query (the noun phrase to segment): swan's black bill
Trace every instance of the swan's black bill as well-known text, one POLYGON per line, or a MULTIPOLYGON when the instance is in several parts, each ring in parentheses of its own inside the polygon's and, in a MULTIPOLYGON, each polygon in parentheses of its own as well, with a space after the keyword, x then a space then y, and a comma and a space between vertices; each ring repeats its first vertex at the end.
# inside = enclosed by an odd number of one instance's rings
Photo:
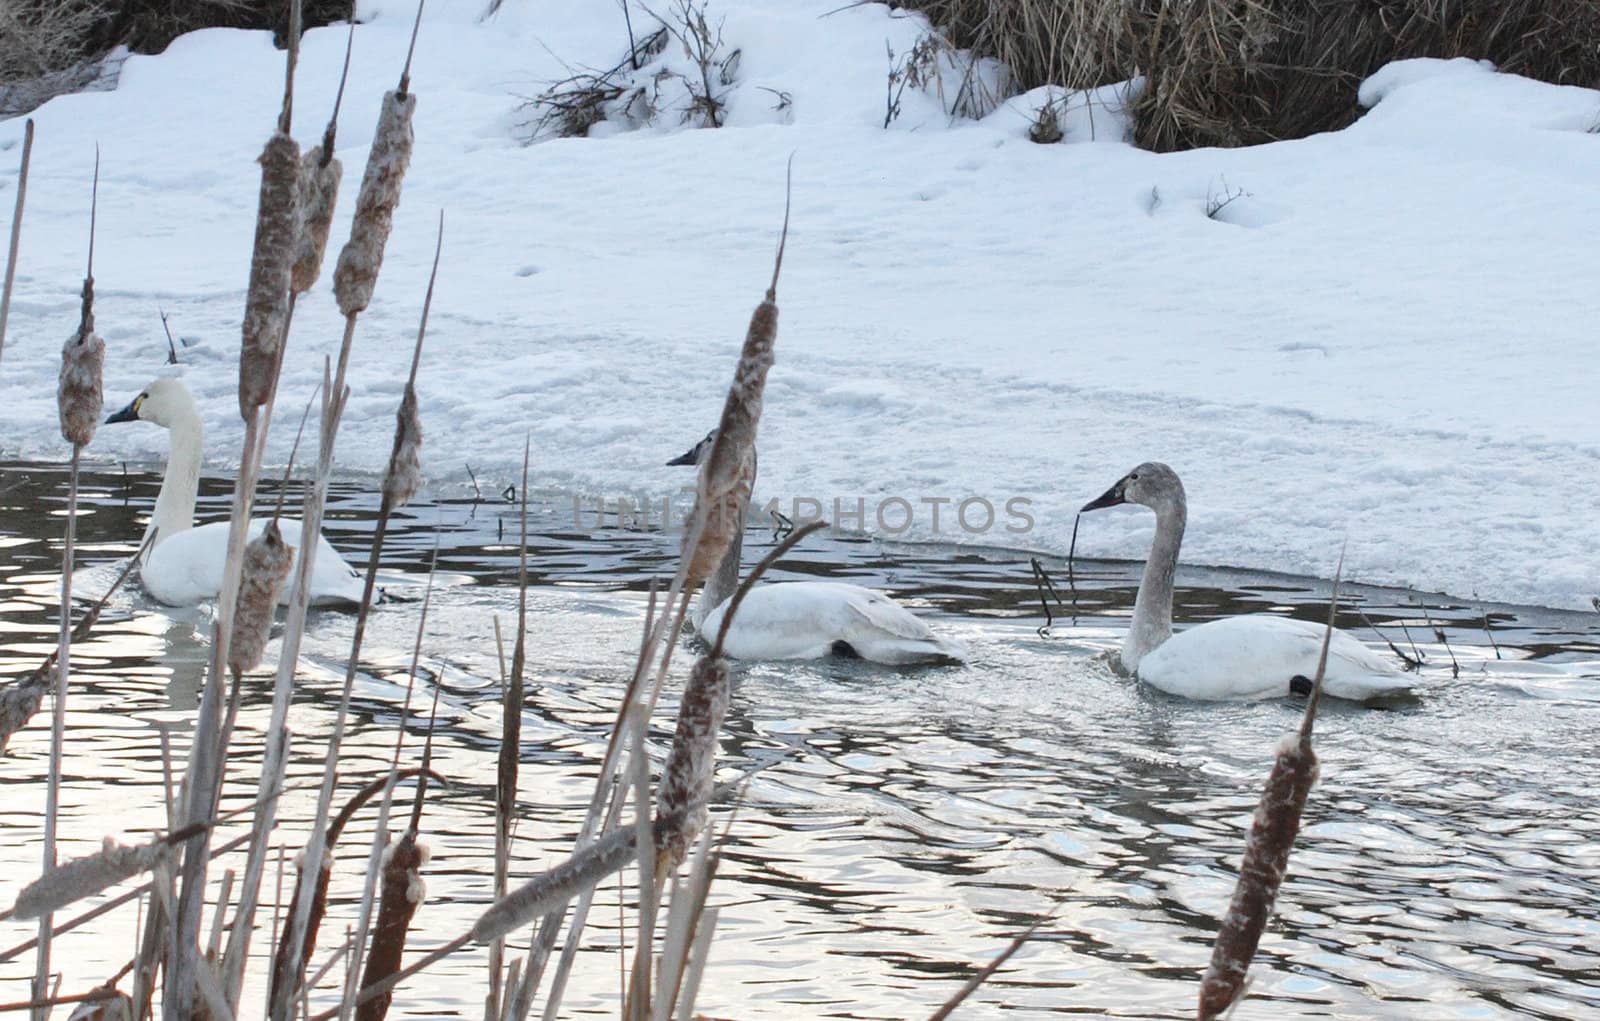
POLYGON ((702 458, 709 450, 716 436, 716 430, 714 428, 700 441, 683 454, 666 462, 666 466, 694 466, 699 464, 702 458))
POLYGON ((137 398, 125 407, 109 416, 106 420, 106 424, 136 421, 138 420, 138 408, 141 398, 137 398))
POLYGON ((1079 513, 1121 505, 1127 502, 1124 495, 1124 481, 1120 481, 1099 497, 1083 506, 1079 513))

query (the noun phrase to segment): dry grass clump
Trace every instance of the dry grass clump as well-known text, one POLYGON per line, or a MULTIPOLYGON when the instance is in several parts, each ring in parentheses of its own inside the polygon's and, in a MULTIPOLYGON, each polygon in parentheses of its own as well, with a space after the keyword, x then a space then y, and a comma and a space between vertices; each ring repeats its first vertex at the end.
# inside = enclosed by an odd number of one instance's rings
POLYGON ((1374 4, 1322 0, 901 0, 894 5, 923 12, 955 42, 1005 62, 1021 90, 1049 84, 1080 90, 1145 75, 1147 85, 1135 108, 1137 145, 1157 151, 1216 145, 1233 147, 1341 128, 1357 117, 1356 90, 1360 81, 1391 60, 1414 57, 1469 57, 1492 60, 1501 70, 1555 83, 1593 86, 1600 82, 1600 5, 1588 0, 1510 0, 1493 6, 1461 0, 1402 0, 1374 4))
POLYGON ((92 55, 92 35, 109 14, 107 5, 96 0, 5 0, 0 6, 0 84, 23 82, 72 67, 92 55))

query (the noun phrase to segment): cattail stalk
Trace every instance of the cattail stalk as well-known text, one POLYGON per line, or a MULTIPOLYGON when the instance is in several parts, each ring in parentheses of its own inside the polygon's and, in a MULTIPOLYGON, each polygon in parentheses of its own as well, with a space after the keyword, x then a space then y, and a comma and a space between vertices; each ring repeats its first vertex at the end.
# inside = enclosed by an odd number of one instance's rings
MULTIPOLYGON (((352 941, 352 960, 358 960, 366 947, 371 924, 374 898, 381 890, 385 854, 391 847, 388 824, 396 783, 396 779, 384 787, 360 900, 361 908, 358 922, 352 941)), ((406 692, 389 775, 397 778, 407 730, 407 720, 419 670, 437 560, 437 545, 431 563, 416 631, 406 692)), ((439 688, 436 684, 430 715, 416 804, 412 815, 411 830, 415 831, 420 825, 421 806, 426 790, 426 780, 431 762, 433 736, 437 719, 439 688)), ((339 1021, 346 1021, 354 1007, 357 990, 357 971, 352 967, 346 973, 339 1021)), ((362 979, 366 985, 375 980, 362 979)))
MULTIPOLYGON (((494 897, 498 900, 506 896, 508 887, 511 835, 518 788, 526 654, 528 479, 532 435, 526 437, 521 483, 520 544, 518 578, 519 593, 517 630, 510 669, 502 698, 502 730, 497 769, 495 831, 494 897)), ((502 999, 503 937, 495 937, 489 947, 489 988, 487 999, 493 1012, 502 999)), ((507 975, 506 988, 518 988, 518 980, 507 975)), ((486 1021, 495 1021, 494 1017, 486 1017, 486 1021)))
POLYGON ((19 250, 20 234, 25 202, 26 190, 34 133, 34 121, 30 118, 25 122, 22 152, 17 182, 16 195, 3 287, 0 291, 0 356, 3 356, 6 328, 13 289, 16 264, 19 250))
MULTIPOLYGON (((43 840, 43 873, 49 873, 56 865, 56 846, 72 634, 71 617, 71 582, 74 569, 76 525, 81 452, 92 438, 103 407, 102 370, 105 344, 94 332, 93 299, 93 257, 97 203, 99 156, 97 147, 91 195, 91 216, 86 273, 83 284, 79 328, 63 349, 63 361, 58 384, 58 413, 63 437, 72 445, 70 466, 68 514, 65 531, 60 604, 60 624, 43 840)), ((48 990, 52 919, 47 911, 40 916, 37 961, 33 991, 35 999, 44 999, 48 990)), ((48 1006, 34 1009, 35 1021, 47 1021, 48 1006)))
POLYGON ((773 363, 778 320, 776 293, 789 217, 789 202, 786 196, 785 216, 771 284, 751 318, 735 375, 724 404, 715 439, 698 475, 694 519, 705 521, 695 545, 684 547, 691 585, 703 581, 716 571, 743 521, 743 511, 748 502, 755 476, 755 446, 767 374, 773 363))
POLYGON ((1284 879, 1309 792, 1319 776, 1318 761, 1312 746, 1312 730, 1320 700, 1337 607, 1343 558, 1342 554, 1330 603, 1329 618, 1314 682, 1299 731, 1285 735, 1276 747, 1275 760, 1253 818, 1232 900, 1214 943, 1213 954, 1202 981, 1197 1015, 1200 1021, 1210 1021, 1226 1012, 1244 992, 1248 970, 1284 879))
MULTIPOLYGON (((734 440, 718 454, 721 434, 702 468, 694 513, 690 515, 680 566, 668 590, 660 618, 643 643, 614 725, 579 840, 586 841, 600 828, 614 826, 623 806, 615 780, 626 716, 636 702, 652 712, 666 675, 676 644, 665 639, 680 632, 694 588, 718 565, 743 514, 739 482, 747 468, 753 476, 755 427, 761 410, 761 396, 776 330, 776 283, 779 275, 790 207, 786 185, 785 217, 771 284, 753 319, 735 378, 724 406, 724 423, 734 440), (739 445, 746 443, 751 451, 747 467, 739 445), (727 421, 731 405, 735 421, 731 426, 727 421), (658 665, 654 656, 666 643, 658 665)), ((545 1021, 554 1021, 586 924, 591 894, 581 895, 567 930, 567 939, 546 1000, 545 1021)), ((544 962, 560 933, 562 915, 553 911, 542 926, 522 983, 529 996, 541 978, 544 962)), ((743 487, 748 498, 748 478, 743 487)))
MULTIPOLYGON (((375 590, 377 573, 388 523, 393 510, 389 495, 404 488, 403 484, 391 484, 386 481, 369 555, 361 604, 358 608, 342 691, 325 757, 329 764, 313 821, 312 834, 305 851, 308 869, 314 867, 322 855, 321 831, 331 804, 334 776, 331 764, 336 763, 345 728, 367 619, 375 590)), ((325 497, 327 472, 331 469, 332 442, 349 391, 341 382, 352 339, 356 313, 347 314, 345 340, 341 348, 339 374, 331 385, 342 395, 334 407, 325 407, 323 457, 319 463, 318 481, 313 493, 314 508, 308 504, 304 530, 311 528, 311 513, 314 509, 320 526, 321 505, 325 497)), ((296 898, 295 909, 286 932, 287 961, 304 961, 298 947, 303 944, 310 906, 304 895, 296 898)), ((441 212, 434 262, 412 358, 411 380, 416 377, 442 244, 443 217, 441 212)), ((286 1021, 299 985, 298 975, 274 996, 270 1005, 271 1021, 286 1021)), ((401 454, 405 441, 402 422, 397 430, 391 461, 401 454)), ((307 575, 312 559, 308 550, 302 552, 302 574, 307 575)), ((420 443, 420 426, 413 439, 420 443)), ((358 208, 358 230, 361 213, 358 208)))
MULTIPOLYGON (((300 555, 299 574, 302 584, 290 610, 274 693, 268 745, 263 761, 263 783, 280 784, 286 760, 287 712, 306 610, 308 583, 314 563, 315 543, 308 543, 300 555)), ((303 511, 302 534, 315 536, 319 532, 335 438, 348 395, 345 378, 358 315, 348 312, 336 370, 330 380, 326 367, 321 448, 316 479, 303 511)), ((332 793, 332 773, 347 715, 351 684, 364 630, 366 609, 374 593, 376 557, 381 547, 381 535, 376 537, 351 650, 347 678, 328 751, 329 768, 317 805, 311 837, 306 848, 307 870, 319 871, 323 848, 322 828, 328 816, 332 793)), ((278 949, 283 959, 292 963, 294 973, 270 998, 268 1015, 271 1021, 288 1021, 304 967, 302 954, 311 906, 309 889, 296 895, 278 949)), ((252 863, 264 862, 266 838, 272 823, 271 817, 259 820, 251 852, 252 863)), ((370 220, 374 214, 358 200, 354 232, 371 239, 377 225, 370 220)), ((368 172, 398 189, 404 167, 398 166, 399 173, 368 172)), ((368 160, 382 157, 376 138, 368 160)), ((370 266, 374 278, 382 258, 379 250, 378 263, 370 266)), ((242 970, 244 953, 237 954, 238 968, 242 970)), ((408 81, 402 72, 402 92, 408 81)), ((391 161, 387 165, 392 172, 397 166, 391 161)), ((248 938, 240 937, 241 949, 248 938)))

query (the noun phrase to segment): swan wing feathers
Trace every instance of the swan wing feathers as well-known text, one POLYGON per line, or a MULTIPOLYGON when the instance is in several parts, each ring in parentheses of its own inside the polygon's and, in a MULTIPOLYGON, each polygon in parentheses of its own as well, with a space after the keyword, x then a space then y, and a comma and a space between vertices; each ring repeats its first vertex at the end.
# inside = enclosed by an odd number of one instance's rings
MULTIPOLYGON (((1237 700, 1280 697, 1290 693, 1294 678, 1314 678, 1326 629, 1322 624, 1266 614, 1252 614, 1211 621, 1178 633, 1143 658, 1137 671, 1140 679, 1161 690, 1194 699, 1237 700)), ((1335 630, 1330 646, 1323 690, 1331 696, 1360 700, 1407 691, 1413 686, 1410 679, 1382 657, 1345 632, 1335 630)))

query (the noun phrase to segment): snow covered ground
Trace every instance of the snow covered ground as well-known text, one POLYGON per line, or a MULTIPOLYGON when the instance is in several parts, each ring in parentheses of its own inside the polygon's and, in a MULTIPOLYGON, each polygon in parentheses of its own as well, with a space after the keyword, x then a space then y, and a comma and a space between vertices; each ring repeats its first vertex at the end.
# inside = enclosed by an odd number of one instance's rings
MULTIPOLYGON (((1600 362, 1600 133, 1600 93, 1528 82, 1467 61, 1391 65, 1361 90, 1372 110, 1344 132, 1249 149, 1154 155, 1121 143, 1113 110, 1069 117, 1068 144, 1037 146, 1024 137, 1038 97, 1022 97, 980 121, 949 119, 936 96, 907 87, 886 130, 886 44, 901 60, 927 28, 921 18, 823 0, 711 0, 728 50, 741 49, 722 130, 683 130, 669 112, 654 127, 523 146, 517 100, 580 68, 614 66, 628 45, 619 7, 580 0, 512 1, 485 23, 468 2, 430 6, 416 50, 417 147, 375 302, 358 331, 340 463, 348 471, 382 468, 441 210, 447 214, 445 249, 421 379, 425 466, 438 487, 510 477, 530 432, 539 483, 584 494, 671 493, 687 478, 662 466, 713 425, 748 317, 767 284, 782 210, 785 159, 795 153, 793 219, 778 297, 783 316, 762 431, 760 499, 866 502, 866 528, 895 533, 911 507, 910 536, 1065 551, 1075 510, 1143 459, 1167 460, 1185 477, 1191 501, 1185 561, 1327 575, 1347 535, 1349 576, 1495 600, 1583 608, 1600 592, 1600 362), (977 496, 999 512, 988 532, 963 531, 951 510, 977 496), (1011 499, 1025 499, 1031 530, 1006 532, 1011 499)), ((182 369, 208 417, 207 455, 221 471, 237 454, 236 355, 258 179, 254 162, 278 108, 283 62, 265 34, 217 30, 184 36, 163 56, 129 58, 117 91, 61 97, 40 110, 15 303, 0 369, 0 456, 64 457, 52 403, 60 345, 76 323, 94 142, 102 149, 96 277, 110 411, 164 367, 160 308, 190 345, 182 369)), ((365 1, 339 139, 346 172, 334 244, 342 241, 381 92, 396 82, 415 4, 365 1)), ((337 347, 340 321, 326 282, 299 306, 280 406, 292 418, 337 347)), ((330 109, 346 32, 332 27, 307 34, 297 88, 296 134, 310 145, 330 109)), ((1142 557, 1150 515, 1116 510, 1084 519, 1078 549, 1091 556, 1142 557)), ((105 427, 89 451, 105 460, 161 457, 166 437, 151 425, 105 427)), ((21 121, 0 123, 0 207, 11 208, 21 121)), ((273 456, 285 460, 292 428, 278 429, 273 456)))

